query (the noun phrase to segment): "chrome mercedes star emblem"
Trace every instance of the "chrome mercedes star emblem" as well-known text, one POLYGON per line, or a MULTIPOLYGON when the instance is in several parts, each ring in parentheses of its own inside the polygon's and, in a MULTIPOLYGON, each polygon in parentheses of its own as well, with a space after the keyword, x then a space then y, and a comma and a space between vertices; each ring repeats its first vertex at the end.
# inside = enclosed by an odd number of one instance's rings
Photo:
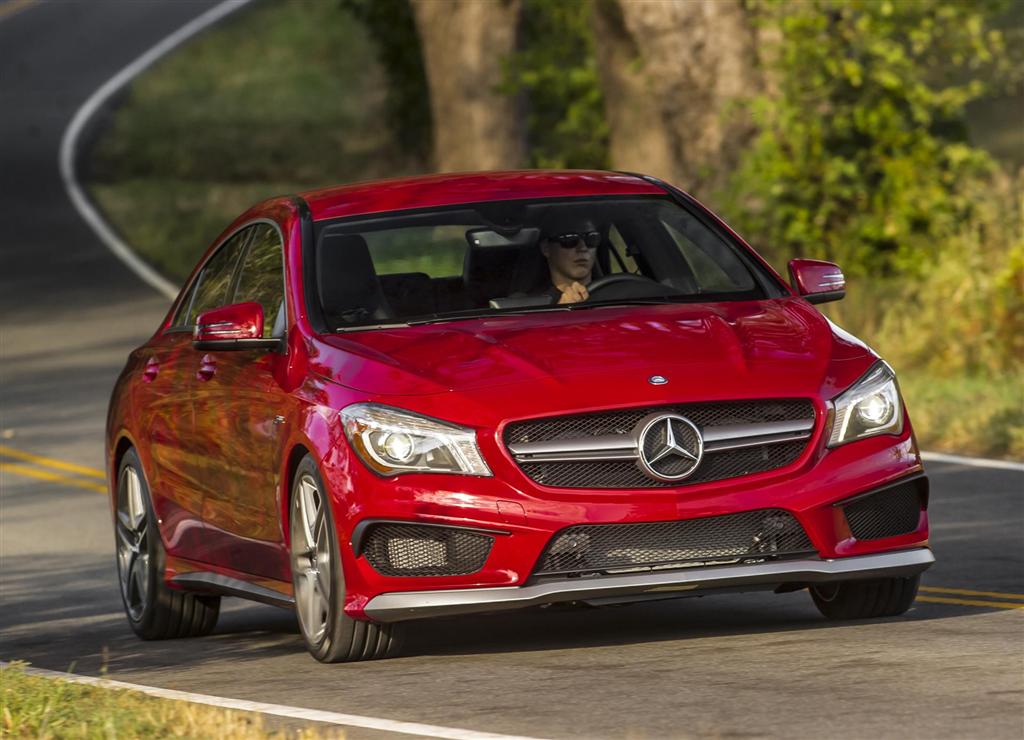
POLYGON ((700 464, 703 454, 703 439, 697 427, 685 417, 674 414, 658 414, 640 421, 637 441, 639 466, 651 477, 663 481, 675 481, 684 479, 693 473, 700 464))

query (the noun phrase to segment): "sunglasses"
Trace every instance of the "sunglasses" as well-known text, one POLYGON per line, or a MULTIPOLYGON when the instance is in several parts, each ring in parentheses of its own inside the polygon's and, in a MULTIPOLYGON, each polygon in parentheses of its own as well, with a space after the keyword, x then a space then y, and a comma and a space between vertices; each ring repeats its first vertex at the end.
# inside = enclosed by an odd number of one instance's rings
POLYGON ((597 231, 589 231, 587 232, 572 232, 549 236, 548 239, 553 242, 557 242, 560 246, 566 249, 570 249, 576 247, 577 243, 582 240, 585 246, 590 249, 596 249, 599 245, 601 241, 601 233, 597 231))

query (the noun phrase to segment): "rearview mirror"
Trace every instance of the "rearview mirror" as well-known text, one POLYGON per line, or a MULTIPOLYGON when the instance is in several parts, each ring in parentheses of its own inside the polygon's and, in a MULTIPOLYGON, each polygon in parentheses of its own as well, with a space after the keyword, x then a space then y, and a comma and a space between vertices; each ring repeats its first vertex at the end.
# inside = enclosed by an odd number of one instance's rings
POLYGON ((845 295, 845 278, 841 270, 836 264, 825 261, 806 259, 793 259, 788 264, 791 285, 796 292, 811 303, 818 304, 842 299, 845 295))
POLYGON ((228 350, 279 349, 281 342, 279 338, 263 338, 264 320, 262 306, 256 302, 246 302, 222 307, 201 313, 197 319, 193 335, 193 344, 196 349, 205 350, 228 350))
POLYGON ((466 238, 472 248, 522 247, 539 241, 540 229, 532 227, 525 227, 512 232, 501 233, 492 229, 480 228, 467 231, 466 238))

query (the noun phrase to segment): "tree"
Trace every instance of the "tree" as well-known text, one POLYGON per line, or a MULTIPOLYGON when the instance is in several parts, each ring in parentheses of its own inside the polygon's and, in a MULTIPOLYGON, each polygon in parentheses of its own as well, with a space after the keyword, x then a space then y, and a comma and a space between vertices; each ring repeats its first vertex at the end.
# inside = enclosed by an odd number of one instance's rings
POLYGON ((504 169, 521 167, 526 160, 523 118, 518 99, 500 92, 506 61, 516 50, 521 0, 413 0, 412 5, 423 52, 432 113, 435 166, 441 171, 504 169))
POLYGON ((671 2, 636 2, 629 0, 596 0, 592 16, 596 52, 610 131, 610 157, 614 168, 640 171, 659 176, 706 198, 724 185, 754 130, 748 119, 736 115, 735 102, 758 92, 763 81, 757 68, 756 45, 757 32, 741 0, 678 0, 671 2))

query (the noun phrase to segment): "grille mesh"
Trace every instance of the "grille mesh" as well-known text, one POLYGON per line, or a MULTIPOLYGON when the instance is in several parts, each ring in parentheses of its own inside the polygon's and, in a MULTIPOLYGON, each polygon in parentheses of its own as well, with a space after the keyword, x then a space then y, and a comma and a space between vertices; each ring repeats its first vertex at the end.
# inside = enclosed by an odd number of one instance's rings
POLYGON ((783 467, 795 461, 800 455, 807 443, 806 439, 790 442, 719 452, 707 453, 695 473, 681 481, 668 482, 651 479, 632 461, 599 461, 543 463, 521 463, 520 468, 533 480, 546 486, 572 488, 642 488, 675 487, 742 476, 783 467))
POLYGON ((504 436, 506 445, 581 437, 620 434, 629 434, 641 419, 652 413, 677 413, 689 419, 699 428, 728 424, 788 421, 814 418, 814 408, 809 400, 756 400, 676 405, 659 407, 649 407, 557 417, 511 423, 506 428, 504 436))
POLYGON ((915 531, 918 526, 922 505, 921 488, 923 480, 914 480, 859 499, 843 507, 852 534, 858 539, 877 539, 905 534, 915 531))
POLYGON ((372 526, 365 539, 364 552, 366 558, 378 573, 389 576, 441 576, 464 575, 477 572, 483 567, 493 543, 493 538, 481 533, 452 528, 386 523, 372 526))
MULTIPOLYGON (((814 408, 810 400, 763 400, 707 403, 638 408, 609 412, 601 412, 510 423, 506 428, 504 438, 506 445, 606 435, 629 435, 641 419, 653 413, 677 413, 689 419, 699 428, 721 425, 814 419, 814 408)), ((674 487, 714 481, 776 469, 794 463, 806 447, 807 439, 717 452, 708 452, 695 472, 684 480, 667 482, 651 479, 632 461, 597 460, 582 462, 522 462, 519 466, 529 478, 543 485, 565 488, 592 488, 601 489, 674 487)))
POLYGON ((535 575, 567 575, 660 567, 683 566, 689 563, 724 560, 730 562, 746 557, 774 557, 813 553, 814 549, 802 527, 792 515, 782 510, 766 509, 737 514, 678 521, 628 524, 578 525, 563 530, 550 541, 535 571, 535 575))

